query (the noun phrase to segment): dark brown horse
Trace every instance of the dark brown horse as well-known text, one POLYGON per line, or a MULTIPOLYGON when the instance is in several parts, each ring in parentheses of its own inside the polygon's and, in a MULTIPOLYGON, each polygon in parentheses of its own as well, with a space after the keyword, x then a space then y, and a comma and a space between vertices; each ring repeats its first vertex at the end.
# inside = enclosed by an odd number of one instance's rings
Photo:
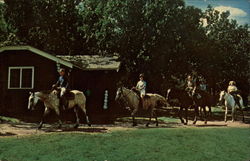
POLYGON ((195 116, 193 122, 194 125, 197 121, 197 117, 199 112, 198 111, 198 106, 194 105, 194 101, 193 100, 185 90, 174 88, 172 88, 167 90, 167 94, 166 98, 168 102, 171 106, 179 106, 180 108, 179 113, 179 117, 182 123, 186 125, 187 125, 188 121, 188 109, 193 107, 195 110, 195 116), (185 112, 185 117, 186 121, 183 120, 183 109, 185 109, 186 113, 185 112), (172 101, 175 100, 177 101, 172 101))
POLYGON ((193 98, 195 102, 195 103, 199 108, 200 106, 200 114, 202 118, 203 116, 203 112, 204 114, 205 123, 207 123, 207 121, 206 121, 208 116, 212 116, 211 106, 215 106, 216 102, 215 100, 215 96, 214 96, 209 93, 205 91, 198 90, 196 93, 197 93, 194 97, 193 98), (206 108, 207 106, 209 110, 207 114, 206 108), (197 97, 197 95, 198 93, 199 97, 197 97))

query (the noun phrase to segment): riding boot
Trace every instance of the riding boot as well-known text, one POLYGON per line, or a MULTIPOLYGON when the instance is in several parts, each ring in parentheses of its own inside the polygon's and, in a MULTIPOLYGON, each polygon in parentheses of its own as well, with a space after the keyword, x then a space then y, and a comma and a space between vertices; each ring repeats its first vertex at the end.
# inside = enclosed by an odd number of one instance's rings
POLYGON ((60 106, 61 110, 63 110, 64 111, 68 106, 68 101, 67 100, 63 95, 60 99, 60 106))
POLYGON ((235 105, 236 103, 241 109, 240 101, 239 103, 239 98, 235 93, 233 96, 235 101, 235 105))
POLYGON ((59 103, 59 109, 61 112, 64 111, 65 108, 64 105, 62 98, 60 98, 59 103))

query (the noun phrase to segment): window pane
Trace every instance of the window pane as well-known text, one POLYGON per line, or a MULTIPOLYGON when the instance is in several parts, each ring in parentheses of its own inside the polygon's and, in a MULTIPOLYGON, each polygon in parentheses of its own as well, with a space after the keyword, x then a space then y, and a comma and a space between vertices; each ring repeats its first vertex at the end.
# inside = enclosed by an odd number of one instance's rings
POLYGON ((32 86, 32 69, 22 69, 22 88, 31 88, 32 86))
POLYGON ((20 88, 20 69, 11 69, 9 75, 10 73, 10 88, 20 88))

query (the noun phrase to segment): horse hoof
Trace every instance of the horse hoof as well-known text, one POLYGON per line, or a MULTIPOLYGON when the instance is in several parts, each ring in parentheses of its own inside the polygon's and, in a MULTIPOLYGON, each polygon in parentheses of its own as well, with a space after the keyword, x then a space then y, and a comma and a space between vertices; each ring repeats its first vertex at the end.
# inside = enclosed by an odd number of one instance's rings
POLYGON ((196 122, 196 121, 194 121, 193 123, 195 126, 196 122))
POLYGON ((136 122, 135 124, 134 122, 132 126, 137 126, 136 122))
POLYGON ((203 122, 206 124, 207 124, 207 121, 203 122))
POLYGON ((56 128, 61 129, 62 125, 58 125, 58 127, 56 128))
POLYGON ((158 127, 158 123, 156 123, 157 128, 158 127))
POLYGON ((146 127, 149 127, 149 123, 148 124, 147 122, 146 127))
POLYGON ((182 123, 185 125, 187 125, 187 123, 182 123))
POLYGON ((76 130, 79 126, 79 124, 76 124, 74 127, 76 130))
POLYGON ((88 126, 91 127, 91 124, 89 123, 88 122, 88 126))
POLYGON ((41 123, 37 128, 39 131, 42 127, 42 126, 41 123))

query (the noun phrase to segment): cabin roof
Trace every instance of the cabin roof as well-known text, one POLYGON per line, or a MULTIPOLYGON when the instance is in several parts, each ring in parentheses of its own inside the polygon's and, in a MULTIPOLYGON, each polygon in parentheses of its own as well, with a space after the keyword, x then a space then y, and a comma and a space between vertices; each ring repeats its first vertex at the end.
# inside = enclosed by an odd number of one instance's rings
POLYGON ((0 53, 4 51, 21 50, 26 50, 31 51, 31 52, 56 62, 56 63, 61 64, 70 68, 76 67, 82 70, 87 70, 91 71, 96 70, 115 70, 118 72, 120 68, 121 63, 122 62, 118 61, 118 56, 111 56, 91 55, 75 55, 71 56, 65 55, 54 55, 40 50, 31 46, 25 45, 21 46, 9 46, 1 47, 0 49, 0 53))
POLYGON ((0 53, 4 51, 19 50, 26 50, 31 51, 31 52, 44 57, 51 60, 57 62, 55 63, 61 64, 70 68, 73 68, 73 64, 70 62, 64 60, 60 58, 55 56, 56 55, 50 54, 48 53, 40 50, 31 46, 25 45, 27 46, 9 46, 1 47, 0 49, 0 53))
POLYGON ((77 55, 71 56, 61 55, 57 55, 57 57, 66 61, 70 62, 79 68, 83 70, 87 70, 91 71, 96 70, 115 70, 118 72, 120 68, 121 63, 122 62, 118 61, 118 56, 110 56, 92 55, 77 55))

